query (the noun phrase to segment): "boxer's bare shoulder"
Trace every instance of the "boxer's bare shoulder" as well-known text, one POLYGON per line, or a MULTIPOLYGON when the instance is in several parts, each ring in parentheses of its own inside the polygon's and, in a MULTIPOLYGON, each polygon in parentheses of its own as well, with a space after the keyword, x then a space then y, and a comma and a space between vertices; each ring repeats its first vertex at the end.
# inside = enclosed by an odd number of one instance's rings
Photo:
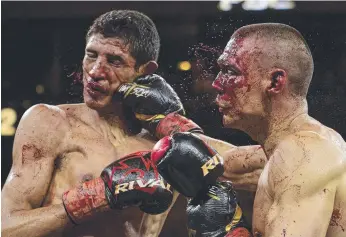
MULTIPOLYGON (((42 171, 51 172, 54 161, 64 149, 65 138, 69 128, 66 118, 66 114, 56 106, 51 106, 43 104, 39 104, 32 107, 26 111, 21 119, 16 132, 13 149, 13 165, 5 185, 5 190, 10 191, 11 189, 7 190, 14 184, 22 185, 24 194, 32 194, 36 192, 25 192, 26 189, 31 187, 24 183, 34 180, 40 181, 40 183, 43 192, 48 185, 47 180, 42 180, 41 174, 38 172, 42 171), (46 169, 41 169, 44 165, 46 169), (24 175, 25 180, 21 180, 24 175)), ((33 198, 36 200, 31 204, 34 208, 40 205, 39 199, 33 198)), ((21 198, 28 198, 27 195, 22 195, 21 198)), ((41 192, 39 192, 34 195, 40 196, 41 192)))
MULTIPOLYGON (((54 162, 58 156, 64 149, 65 137, 69 129, 65 113, 56 107, 42 104, 38 104, 27 110, 21 119, 16 132, 13 148, 12 167, 9 175, 4 185, 2 192, 2 234, 7 235, 18 235, 17 232, 26 231, 30 231, 35 221, 30 223, 30 211, 41 206, 42 201, 49 187, 54 167, 54 162)), ((59 221, 53 219, 47 220, 47 226, 54 222, 58 225, 64 221, 63 213, 60 213, 64 210, 58 207, 46 211, 46 213, 41 214, 48 219, 52 211, 56 211, 56 216, 61 218, 59 221)), ((36 233, 42 233, 39 228, 36 233)), ((42 225, 43 230, 46 227, 42 225)))
MULTIPOLYGON (((149 150, 153 147, 154 141, 144 133, 132 136, 120 130, 112 131, 93 116, 95 112, 83 104, 70 104, 55 106, 40 104, 32 107, 24 114, 18 127, 15 138, 13 154, 13 167, 4 186, 2 194, 2 216, 8 216, 12 213, 44 207, 60 206, 62 202, 62 193, 88 180, 98 177, 103 169, 112 162, 130 153, 142 150, 149 150)), ((115 230, 118 236, 137 236, 142 219, 143 213, 136 207, 120 211, 114 210, 95 218, 89 222, 73 228, 64 230, 62 236, 113 236, 115 230)), ((11 227, 17 219, 9 218, 7 222, 3 217, 2 224, 12 231, 11 227)), ((183 213, 182 205, 178 215, 183 213)), ((60 212, 55 215, 64 215, 60 212)), ((42 215, 45 215, 43 210, 42 215)))
POLYGON ((345 235, 346 217, 346 147, 345 142, 339 134, 314 120, 311 120, 299 127, 297 131, 283 139, 275 149, 260 178, 254 208, 254 231, 269 236, 278 236, 282 235, 293 236, 299 235, 304 236, 328 236, 337 237, 345 235))
MULTIPOLYGON (((33 139, 32 142, 39 143, 43 145, 48 146, 47 149, 52 148, 63 149, 62 144, 67 134, 69 129, 69 125, 67 119, 66 113, 62 110, 55 106, 44 104, 37 104, 26 111, 22 117, 17 129, 15 139, 15 144, 19 144, 24 140, 33 139)), ((16 147, 14 147, 14 151, 17 151, 16 147)))

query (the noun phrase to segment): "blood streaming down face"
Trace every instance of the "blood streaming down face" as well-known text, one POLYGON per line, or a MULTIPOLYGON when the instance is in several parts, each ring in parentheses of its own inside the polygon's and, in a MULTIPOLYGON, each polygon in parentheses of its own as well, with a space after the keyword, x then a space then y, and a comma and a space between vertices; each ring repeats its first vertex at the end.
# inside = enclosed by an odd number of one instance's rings
POLYGON ((266 75, 265 64, 261 62, 263 51, 262 49, 263 41, 260 41, 254 37, 241 37, 238 35, 234 35, 227 44, 224 51, 218 60, 220 71, 213 84, 214 88, 219 92, 215 102, 219 105, 219 110, 223 115, 223 124, 227 127, 233 127, 240 130, 250 122, 252 123, 264 115, 265 101, 265 94, 263 90, 265 85, 265 80, 263 80, 266 75))

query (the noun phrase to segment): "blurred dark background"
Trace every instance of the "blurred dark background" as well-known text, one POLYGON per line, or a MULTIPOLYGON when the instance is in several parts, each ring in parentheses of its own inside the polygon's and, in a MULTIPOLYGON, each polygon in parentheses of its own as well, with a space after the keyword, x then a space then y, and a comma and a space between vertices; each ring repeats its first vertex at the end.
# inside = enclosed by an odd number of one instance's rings
POLYGON ((232 1, 239 3, 215 2, 1 2, 2 8, 1 14, 2 26, 1 37, 2 69, 1 73, 2 111, 1 163, 2 167, 1 183, 3 185, 11 166, 11 154, 15 129, 24 111, 32 105, 39 103, 57 104, 82 102, 81 85, 75 81, 75 73, 79 70, 83 56, 85 43, 84 37, 89 26, 96 17, 105 12, 115 9, 129 9, 141 11, 153 19, 158 29, 162 43, 159 61, 159 72, 177 91, 184 103, 189 116, 204 128, 206 134, 239 145, 255 144, 248 136, 238 131, 222 128, 221 118, 213 103, 214 96, 210 85, 217 72, 215 61, 234 30, 246 24, 265 22, 279 22, 288 24, 298 29, 303 35, 311 48, 315 62, 315 71, 308 97, 309 111, 312 116, 337 131, 346 139, 346 76, 346 2, 296 2, 270 1, 272 5, 266 5, 266 1, 251 1, 232 1))

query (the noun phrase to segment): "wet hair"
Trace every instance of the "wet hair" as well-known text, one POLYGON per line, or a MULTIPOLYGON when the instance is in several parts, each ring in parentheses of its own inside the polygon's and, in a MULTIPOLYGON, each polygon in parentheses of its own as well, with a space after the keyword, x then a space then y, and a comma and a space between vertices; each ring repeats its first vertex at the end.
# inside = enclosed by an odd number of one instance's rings
POLYGON ((306 97, 309 86, 312 78, 314 65, 312 55, 309 46, 301 34, 294 28, 285 24, 275 23, 262 23, 260 24, 255 24, 242 27, 235 32, 232 37, 238 38, 239 37, 243 38, 254 37, 259 44, 256 43, 256 48, 258 45, 261 52, 261 57, 266 60, 260 60, 260 63, 267 62, 269 68, 280 68, 286 70, 288 74, 288 84, 290 92, 295 96, 299 96, 306 97), (261 43, 265 46, 259 46, 261 43))
POLYGON ((116 10, 105 13, 94 20, 87 33, 86 38, 87 42, 92 35, 99 34, 106 38, 118 38, 123 40, 124 44, 129 46, 130 55, 136 60, 136 68, 150 61, 157 61, 159 55, 160 45, 160 40, 158 32, 154 23, 149 17, 140 12, 129 10, 116 10))

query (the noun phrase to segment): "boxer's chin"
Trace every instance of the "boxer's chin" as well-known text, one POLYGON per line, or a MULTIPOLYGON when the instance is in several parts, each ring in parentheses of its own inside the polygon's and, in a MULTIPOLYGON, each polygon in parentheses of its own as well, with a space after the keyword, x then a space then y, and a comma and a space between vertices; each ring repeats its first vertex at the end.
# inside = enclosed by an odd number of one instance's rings
POLYGON ((90 94, 84 92, 84 101, 87 106, 92 109, 99 110, 109 106, 109 105, 111 102, 111 97, 109 96, 103 96, 93 97, 89 95, 90 94))
POLYGON ((238 115, 234 114, 224 114, 222 118, 222 123, 225 128, 235 128, 237 123, 239 119, 238 115))

